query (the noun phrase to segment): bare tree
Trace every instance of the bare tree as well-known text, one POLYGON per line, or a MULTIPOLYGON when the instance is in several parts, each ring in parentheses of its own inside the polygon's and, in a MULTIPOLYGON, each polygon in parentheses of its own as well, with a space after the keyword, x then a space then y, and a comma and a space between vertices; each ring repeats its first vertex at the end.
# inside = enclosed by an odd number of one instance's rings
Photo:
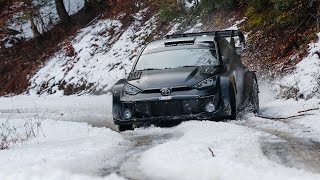
POLYGON ((70 21, 70 17, 67 12, 65 6, 63 2, 63 0, 55 0, 56 10, 57 8, 58 15, 62 23, 66 23, 70 21))
POLYGON ((38 31, 37 26, 36 26, 32 17, 31 15, 30 20, 31 24, 31 28, 33 33, 34 38, 37 38, 41 36, 40 32, 38 31))
POLYGON ((317 23, 316 21, 317 32, 318 31, 320 30, 320 6, 319 2, 320 2, 319 0, 310 0, 309 3, 309 7, 317 6, 317 12, 315 16, 316 18, 317 23))

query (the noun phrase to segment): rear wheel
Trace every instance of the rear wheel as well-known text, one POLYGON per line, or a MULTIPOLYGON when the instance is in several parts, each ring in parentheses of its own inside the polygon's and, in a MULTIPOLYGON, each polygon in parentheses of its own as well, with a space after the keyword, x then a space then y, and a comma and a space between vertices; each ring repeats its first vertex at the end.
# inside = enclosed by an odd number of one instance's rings
POLYGON ((118 125, 118 130, 121 132, 129 130, 133 130, 133 125, 118 125))
POLYGON ((253 86, 253 90, 252 99, 253 113, 258 113, 259 109, 259 92, 257 80, 254 77, 253 86))
POLYGON ((244 96, 244 108, 248 108, 249 111, 254 113, 258 113, 259 109, 259 99, 258 92, 259 94, 258 83, 255 74, 252 72, 248 72, 245 74, 245 78, 244 89, 245 87, 244 96))

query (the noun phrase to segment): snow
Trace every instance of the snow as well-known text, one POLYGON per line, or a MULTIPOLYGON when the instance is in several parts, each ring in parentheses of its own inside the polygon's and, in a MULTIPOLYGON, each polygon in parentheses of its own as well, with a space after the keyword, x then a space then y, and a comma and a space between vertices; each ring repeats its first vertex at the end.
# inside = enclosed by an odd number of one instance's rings
POLYGON ((31 94, 42 93, 40 94, 64 92, 58 88, 63 81, 67 85, 72 85, 77 87, 85 85, 87 89, 81 93, 92 92, 103 93, 108 91, 116 81, 124 77, 129 72, 135 58, 145 42, 146 38, 156 29, 156 17, 154 16, 145 21, 144 15, 147 11, 147 9, 141 11, 133 16, 134 20, 132 24, 128 27, 124 27, 120 20, 100 20, 95 24, 83 29, 71 42, 75 50, 76 56, 68 57, 64 51, 60 51, 50 59, 44 67, 40 69, 30 81, 31 85, 29 92, 31 94), (48 88, 43 88, 44 85, 48 88))
POLYGON ((84 0, 64 0, 64 4, 69 15, 72 15, 76 13, 84 7, 84 0))
POLYGON ((305 116, 296 118, 292 118, 281 120, 271 120, 263 118, 256 117, 250 113, 245 115, 241 117, 242 121, 237 121, 233 123, 240 124, 244 124, 247 126, 257 128, 261 130, 269 129, 273 129, 275 131, 280 131, 283 133, 290 134, 290 136, 298 138, 307 138, 314 139, 320 141, 320 123, 319 118, 320 112, 319 107, 320 99, 314 98, 308 100, 302 99, 298 100, 292 99, 280 99, 276 98, 277 91, 274 88, 278 82, 270 81, 272 82, 263 82, 259 84, 260 94, 259 98, 260 102, 260 108, 259 115, 267 117, 278 117, 283 118, 296 115, 302 114, 306 114, 305 116), (314 110, 302 113, 298 112, 310 109, 314 109, 314 110), (300 131, 305 131, 303 133, 300 131))
POLYGON ((6 119, 9 117, 16 119, 25 119, 35 117, 40 117, 43 119, 47 119, 63 121, 86 122, 94 126, 105 127, 105 126, 112 127, 113 121, 112 123, 111 106, 112 98, 110 95, 96 96, 62 96, 52 95, 50 96, 43 96, 39 97, 35 96, 22 96, 6 97, 0 97, 0 118, 6 119))
MULTIPOLYGON (((318 42, 309 44, 309 55, 303 59, 300 63, 297 64, 296 69, 293 73, 288 75, 281 80, 279 84, 279 95, 283 97, 301 97, 307 99, 311 98, 316 95, 319 95, 320 77, 319 72, 320 74, 320 58, 318 54, 316 54, 320 52, 320 39, 318 42), (290 91, 295 90, 294 93, 290 91)), ((320 33, 318 35, 320 38, 320 33)))
POLYGON ((315 179, 320 177, 311 173, 284 168, 270 161, 264 157, 260 149, 259 142, 259 138, 263 134, 251 130, 247 128, 237 126, 225 123, 203 122, 187 122, 174 129, 185 134, 177 140, 159 145, 147 151, 142 155, 141 162, 141 169, 152 179, 237 179, 241 176, 241 179, 292 179, 311 178, 315 179), (215 157, 212 156, 208 148, 211 148, 215 155, 215 157))
MULTIPOLYGON (((33 1, 33 3, 39 5, 40 7, 38 11, 39 15, 39 16, 34 19, 36 23, 35 23, 40 33, 46 32, 48 31, 56 25, 59 21, 59 17, 56 8, 55 2, 54 0, 51 0, 47 1, 33 1)), ((76 13, 84 7, 84 0, 64 0, 64 4, 67 11, 69 15, 72 15, 76 13)))
MULTIPOLYGON (((117 133, 106 128, 94 128, 86 123, 82 123, 55 121, 47 119, 43 119, 41 123, 41 128, 44 134, 45 135, 39 134, 37 138, 33 138, 24 144, 17 144, 13 146, 8 150, 0 151, 0 161, 2 162, 0 166, 0 179, 27 179, 44 179, 42 178, 51 179, 91 179, 95 177, 98 179, 99 171, 105 164, 105 159, 112 158, 123 149, 119 147, 120 142, 124 146, 128 143, 117 133)), ((25 121, 21 119, 9 119, 10 125, 15 125, 19 124, 23 125, 25 121)), ((110 179, 117 179, 114 174, 110 179)), ((1 124, 5 119, 0 119, 1 124)))
MULTIPOLYGON (((16 41, 18 39, 22 41, 26 41, 34 37, 31 27, 31 20, 25 20, 26 14, 19 12, 14 15, 5 23, 8 28, 21 32, 15 35, 11 35, 1 40, 6 48, 12 47, 16 41)), ((35 24, 39 32, 41 33, 45 32, 49 30, 58 23, 59 19, 56 9, 54 0, 42 1, 34 0, 33 3, 35 6, 39 5, 40 7, 36 13, 38 13, 38 17, 34 17, 35 24)), ((76 13, 84 7, 84 0, 64 0, 64 4, 69 15, 72 15, 76 13)), ((15 4, 19 6, 24 6, 24 3, 15 4)))
POLYGON ((243 18, 243 19, 236 21, 235 21, 234 25, 226 29, 227 30, 238 30, 239 29, 239 25, 240 25, 244 22, 245 22, 247 18, 243 18))
MULTIPOLYGON (((4 44, 5 47, 8 48, 12 47, 15 42, 20 41, 28 40, 34 37, 31 29, 31 22, 27 20, 20 19, 26 15, 20 12, 16 14, 6 22, 7 28, 18 31, 19 33, 15 35, 12 35, 8 36, 1 40, 4 44)), ((22 3, 21 7, 23 5, 22 3)))
POLYGON ((188 33, 201 32, 202 27, 203 25, 200 21, 199 19, 198 22, 192 27, 188 30, 183 33, 188 33))
MULTIPOLYGON (((96 96, 60 96, 56 94, 47 96, 30 96, 23 95, 12 97, 0 97, 0 124, 8 119, 11 126, 23 125, 25 121, 32 119, 36 120, 40 118, 44 135, 40 134, 36 137, 25 142, 14 145, 8 150, 0 151, 0 161, 4 163, 0 167, 0 179, 48 179, 121 179, 123 174, 112 174, 117 172, 113 167, 122 162, 128 151, 130 157, 136 157, 134 153, 141 153, 133 164, 144 175, 149 179, 276 179, 320 179, 320 174, 311 172, 303 168, 288 167, 273 159, 266 157, 260 145, 266 141, 277 142, 284 142, 272 132, 278 131, 291 137, 304 138, 310 138, 314 140, 320 140, 320 131, 319 110, 310 112, 312 115, 285 121, 275 121, 256 117, 250 113, 242 115, 238 121, 223 122, 197 121, 185 122, 173 128, 161 128, 157 127, 139 128, 131 132, 120 133, 113 131, 111 108, 112 99, 110 95, 96 96), (135 137, 136 143, 143 143, 143 137, 153 137, 154 144, 140 152, 132 151, 135 143, 131 137, 135 137), (111 174, 102 176, 104 169, 111 167, 111 174), (213 151, 215 158, 211 154, 209 148, 213 151), (165 137, 162 141, 156 138, 165 137), (138 142, 140 137, 142 142, 138 142)), ((275 117, 282 117, 295 114, 299 111, 319 106, 319 99, 300 100, 288 99, 290 100, 274 99, 273 84, 262 82, 260 86, 261 108, 260 114, 275 117)), ((124 167, 130 169, 130 163, 124 167)))
MULTIPOLYGON (((190 9, 196 6, 197 4, 196 5, 196 0, 184 0, 184 4, 186 9, 190 9)), ((201 3, 201 0, 198 0, 198 3, 201 3)))

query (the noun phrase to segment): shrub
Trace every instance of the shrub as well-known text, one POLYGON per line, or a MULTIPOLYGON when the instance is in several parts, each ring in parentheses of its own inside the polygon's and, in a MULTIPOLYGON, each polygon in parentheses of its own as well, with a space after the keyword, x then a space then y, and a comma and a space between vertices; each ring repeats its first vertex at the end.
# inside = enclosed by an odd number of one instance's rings
POLYGON ((246 26, 246 29, 251 30, 262 25, 265 20, 265 16, 262 14, 254 14, 256 15, 252 15, 248 22, 246 26))
POLYGON ((214 1, 210 0, 203 0, 201 1, 201 5, 202 13, 204 14, 208 14, 214 11, 215 5, 214 1))
POLYGON ((25 120, 23 124, 20 124, 22 125, 18 127, 14 125, 12 125, 9 121, 9 119, 4 122, 0 123, 0 150, 3 150, 8 149, 12 146, 18 143, 23 143, 31 138, 38 136, 41 132, 43 136, 44 135, 41 128, 41 121, 43 121, 39 118, 34 118, 36 119, 31 119, 25 120))
POLYGON ((238 3, 238 1, 236 0, 215 0, 213 1, 215 4, 215 8, 219 9, 223 8, 221 9, 232 9, 236 7, 238 3))
POLYGON ((237 7, 238 3, 238 0, 201 0, 202 13, 207 14, 212 12, 218 9, 220 9, 225 10, 225 9, 229 10, 234 8, 237 7))
POLYGON ((296 0, 272 0, 274 8, 279 11, 286 11, 292 9, 294 5, 296 0))
POLYGON ((249 7, 252 7, 253 8, 255 12, 259 12, 269 8, 271 4, 270 0, 249 0, 249 7))
POLYGON ((250 0, 249 5, 246 11, 245 15, 249 18, 248 23, 246 27, 250 30, 257 27, 261 25, 265 22, 277 29, 285 29, 289 27, 298 27, 303 20, 308 16, 309 16, 310 12, 308 12, 308 2, 301 0, 250 0))
POLYGON ((174 19, 181 13, 181 8, 179 8, 179 5, 178 5, 176 0, 164 0, 166 1, 162 1, 160 5, 160 9, 158 15, 159 19, 164 22, 172 21, 174 19))

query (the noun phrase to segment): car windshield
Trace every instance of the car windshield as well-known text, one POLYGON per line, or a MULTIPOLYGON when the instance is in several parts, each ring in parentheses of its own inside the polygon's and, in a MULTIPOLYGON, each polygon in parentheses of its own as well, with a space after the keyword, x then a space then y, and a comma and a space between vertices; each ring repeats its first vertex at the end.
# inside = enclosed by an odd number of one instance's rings
POLYGON ((176 50, 157 52, 155 53, 145 54, 141 56, 140 57, 135 67, 135 70, 144 70, 165 69, 169 69, 183 67, 197 66, 212 65, 212 66, 219 65, 219 61, 218 60, 215 56, 215 52, 214 50, 206 49, 178 49, 180 50, 176 50))

